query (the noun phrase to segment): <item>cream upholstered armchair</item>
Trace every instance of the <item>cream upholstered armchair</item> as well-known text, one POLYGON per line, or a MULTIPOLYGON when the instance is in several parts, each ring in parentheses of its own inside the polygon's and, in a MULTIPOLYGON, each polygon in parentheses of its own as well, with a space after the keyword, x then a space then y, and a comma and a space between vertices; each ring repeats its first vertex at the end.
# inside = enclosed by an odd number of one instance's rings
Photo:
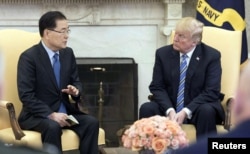
MULTIPOLYGON (((20 112, 22 105, 20 101, 18 96, 16 79, 17 73, 17 64, 19 56, 24 50, 39 42, 40 38, 39 33, 33 33, 25 31, 13 29, 6 29, 4 30, 0 30, 0 49, 2 52, 4 57, 5 63, 4 81, 3 100, 0 100, 0 140, 7 144, 22 145, 29 146, 35 148, 42 148, 42 145, 40 133, 34 131, 24 130, 20 129, 19 125, 16 119, 20 112)), ((79 145, 79 140, 77 135, 71 130, 65 129, 62 136, 62 145, 63 151, 78 149, 79 145)), ((102 148, 105 144, 105 134, 104 130, 100 128, 98 141, 99 149, 100 153, 105 153, 102 148)))
MULTIPOLYGON (((240 73, 240 59, 241 53, 242 31, 231 31, 219 28, 207 26, 204 26, 203 33, 202 42, 213 47, 221 52, 222 77, 221 86, 221 92, 225 95, 223 101, 221 102, 226 114, 226 119, 222 125, 217 125, 217 132, 222 133, 227 132, 233 124, 233 119, 231 115, 231 111, 230 109, 232 100, 233 100, 238 80, 240 73)), ((196 130, 194 125, 188 124, 183 124, 182 127, 187 134, 189 141, 192 142, 196 140, 196 130)), ((174 35, 174 30, 171 34, 169 43, 172 43, 174 35)), ((149 95, 149 99, 152 99, 153 95, 149 95)))

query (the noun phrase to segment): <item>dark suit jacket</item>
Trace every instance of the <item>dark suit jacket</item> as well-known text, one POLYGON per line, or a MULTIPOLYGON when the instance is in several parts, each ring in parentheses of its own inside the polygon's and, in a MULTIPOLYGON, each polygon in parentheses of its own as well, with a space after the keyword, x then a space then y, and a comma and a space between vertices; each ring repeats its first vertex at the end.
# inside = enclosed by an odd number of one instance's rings
MULTIPOLYGON (((194 113, 199 105, 205 103, 209 103, 220 113, 220 117, 224 120, 224 112, 220 102, 221 77, 222 71, 220 59, 221 55, 218 51, 202 43, 197 45, 190 60, 187 71, 185 83, 184 105, 188 108, 194 113)), ((151 83, 149 87, 155 101, 160 104, 162 111, 164 112, 171 107, 176 108, 177 97, 179 81, 180 67, 180 56, 179 52, 173 49, 173 45, 165 46, 156 50, 155 63, 153 73, 153 78, 151 83)))
MULTIPOLYGON (((225 134, 220 135, 212 134, 208 136, 213 140, 213 138, 227 138, 224 140, 230 141, 230 138, 250 138, 250 120, 248 120, 244 122, 237 126, 229 132, 225 134)), ((208 152, 208 138, 206 137, 200 139, 195 143, 186 148, 175 150, 177 151, 172 151, 171 154, 207 154, 208 152)), ((240 143, 243 144, 244 142, 240 143)), ((248 149, 249 151, 249 146, 248 149)))
MULTIPOLYGON (((77 67, 74 54, 71 48, 67 48, 60 50, 61 76, 60 82, 61 88, 58 87, 56 81, 50 59, 46 51, 40 41, 40 43, 28 49, 21 54, 18 63, 18 70, 17 80, 19 97, 22 103, 23 103, 23 107, 18 120, 21 126, 26 129, 30 129, 39 123, 42 118, 47 118, 47 116, 53 112, 57 112, 62 101, 65 104, 68 114, 78 113, 81 114, 81 112, 75 108, 69 103, 69 99, 68 94, 62 93, 61 89, 66 87, 69 83, 75 86, 82 92, 82 86, 80 81, 78 75, 77 67)), ((71 97, 76 100, 81 97, 71 97)))

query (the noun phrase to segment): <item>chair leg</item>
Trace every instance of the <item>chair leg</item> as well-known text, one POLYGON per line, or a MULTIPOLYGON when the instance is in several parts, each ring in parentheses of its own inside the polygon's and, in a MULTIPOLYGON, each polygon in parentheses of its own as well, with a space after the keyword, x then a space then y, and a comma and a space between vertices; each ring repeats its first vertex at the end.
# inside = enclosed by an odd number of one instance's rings
POLYGON ((99 154, 107 154, 104 149, 104 145, 100 145, 98 146, 99 152, 99 154))

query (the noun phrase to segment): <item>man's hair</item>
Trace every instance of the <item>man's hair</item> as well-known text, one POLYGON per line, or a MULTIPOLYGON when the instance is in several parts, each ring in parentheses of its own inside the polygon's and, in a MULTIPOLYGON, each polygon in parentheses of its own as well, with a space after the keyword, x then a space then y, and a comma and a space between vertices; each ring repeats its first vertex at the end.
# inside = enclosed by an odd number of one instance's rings
POLYGON ((56 23, 57 20, 67 20, 66 16, 62 13, 58 11, 49 11, 42 15, 39 21, 39 31, 41 38, 43 35, 43 33, 45 29, 53 29, 57 26, 56 23))
POLYGON ((203 29, 204 24, 196 19, 192 17, 186 17, 182 18, 179 22, 177 22, 175 30, 181 32, 188 32, 190 33, 192 38, 197 44, 201 42, 203 29))

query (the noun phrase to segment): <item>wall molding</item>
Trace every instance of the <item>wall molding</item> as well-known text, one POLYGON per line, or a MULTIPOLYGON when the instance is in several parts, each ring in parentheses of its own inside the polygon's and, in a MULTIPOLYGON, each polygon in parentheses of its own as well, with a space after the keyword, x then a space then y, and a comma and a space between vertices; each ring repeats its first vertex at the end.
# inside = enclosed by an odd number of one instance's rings
MULTIPOLYGON (((77 4, 81 3, 86 4, 92 4, 109 3, 162 3, 162 0, 0 0, 0 4, 49 4, 47 3, 52 4, 77 4)), ((181 1, 179 0, 171 0, 174 1, 181 1)))
POLYGON ((49 10, 58 10, 63 12, 69 20, 69 24, 74 26, 95 25, 157 25, 164 36, 168 36, 173 28, 177 20, 179 20, 182 16, 182 4, 185 3, 185 0, 0 0, 0 27, 28 27, 37 26, 40 16, 45 12, 49 10))

